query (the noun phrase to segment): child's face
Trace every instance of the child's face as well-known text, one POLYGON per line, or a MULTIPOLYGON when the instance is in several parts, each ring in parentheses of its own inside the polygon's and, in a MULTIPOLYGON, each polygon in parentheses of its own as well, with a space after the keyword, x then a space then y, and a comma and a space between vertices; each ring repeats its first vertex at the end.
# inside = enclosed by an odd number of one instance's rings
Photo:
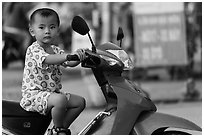
POLYGON ((52 44, 53 41, 57 36, 59 32, 59 27, 57 23, 57 18, 53 15, 46 17, 42 17, 42 16, 37 14, 35 17, 35 21, 34 22, 30 28, 30 31, 31 35, 35 37, 37 41, 40 45, 48 45, 52 44))

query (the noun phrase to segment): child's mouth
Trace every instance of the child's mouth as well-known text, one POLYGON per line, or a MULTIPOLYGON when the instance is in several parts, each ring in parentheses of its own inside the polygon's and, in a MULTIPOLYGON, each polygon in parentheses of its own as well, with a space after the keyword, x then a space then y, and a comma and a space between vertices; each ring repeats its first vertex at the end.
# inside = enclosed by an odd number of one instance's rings
POLYGON ((49 36, 45 36, 44 39, 51 39, 51 37, 49 36))

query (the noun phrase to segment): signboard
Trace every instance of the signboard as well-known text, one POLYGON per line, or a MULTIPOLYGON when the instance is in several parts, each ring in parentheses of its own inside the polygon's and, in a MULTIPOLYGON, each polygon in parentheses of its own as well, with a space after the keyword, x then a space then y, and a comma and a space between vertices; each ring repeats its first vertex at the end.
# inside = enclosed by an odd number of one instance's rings
POLYGON ((187 53, 186 42, 185 21, 183 9, 184 7, 183 3, 180 3, 154 2, 152 3, 134 3, 134 17, 135 49, 136 67, 160 66, 174 65, 178 65, 187 64, 187 53))

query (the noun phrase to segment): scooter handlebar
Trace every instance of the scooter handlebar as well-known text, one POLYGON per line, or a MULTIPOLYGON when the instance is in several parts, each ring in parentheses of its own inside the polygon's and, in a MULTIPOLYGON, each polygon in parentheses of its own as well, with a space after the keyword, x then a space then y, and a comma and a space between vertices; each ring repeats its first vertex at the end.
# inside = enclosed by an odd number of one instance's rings
MULTIPOLYGON (((82 65, 82 67, 91 68, 96 68, 98 64, 99 66, 100 62, 100 57, 96 54, 98 53, 93 53, 92 51, 88 50, 85 51, 86 57, 86 59, 82 61, 81 67, 82 65)), ((67 61, 80 61, 79 57, 75 54, 73 55, 67 55, 67 61)))
POLYGON ((75 54, 73 55, 67 55, 66 59, 68 60, 66 61, 80 61, 79 57, 75 54))
POLYGON ((99 65, 101 60, 100 59, 100 58, 97 53, 95 53, 89 50, 86 50, 85 53, 87 57, 84 61, 83 60, 81 65, 82 67, 91 68, 95 68, 99 65))

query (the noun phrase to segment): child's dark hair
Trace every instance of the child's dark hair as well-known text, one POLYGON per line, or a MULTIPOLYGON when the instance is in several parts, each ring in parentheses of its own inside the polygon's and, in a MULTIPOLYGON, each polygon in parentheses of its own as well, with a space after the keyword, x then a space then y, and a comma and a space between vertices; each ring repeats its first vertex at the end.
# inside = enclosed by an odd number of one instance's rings
POLYGON ((58 14, 53 10, 48 8, 41 8, 36 10, 31 14, 30 19, 30 25, 32 25, 34 23, 35 19, 35 15, 39 14, 40 15, 43 17, 48 17, 53 15, 56 16, 58 25, 59 27, 60 23, 60 22, 58 14))

